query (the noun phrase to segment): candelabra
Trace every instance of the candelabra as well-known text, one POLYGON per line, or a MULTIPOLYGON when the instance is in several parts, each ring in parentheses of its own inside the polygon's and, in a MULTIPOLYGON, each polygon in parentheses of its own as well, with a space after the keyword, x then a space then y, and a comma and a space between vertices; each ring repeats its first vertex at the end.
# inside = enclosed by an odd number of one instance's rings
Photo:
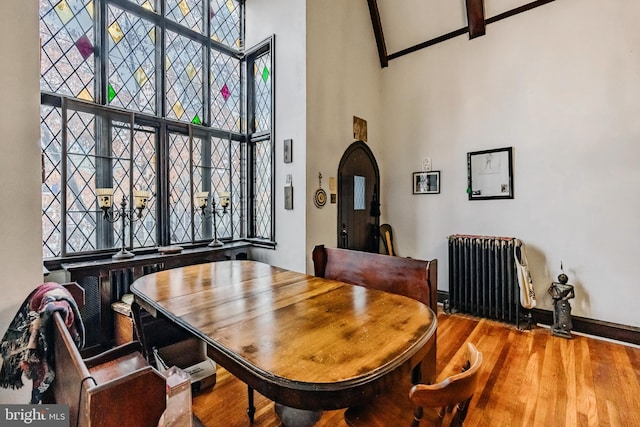
POLYGON ((222 212, 217 208, 216 203, 215 196, 212 196, 211 205, 211 209, 207 209, 209 194, 207 191, 195 192, 196 207, 200 210, 200 215, 204 218, 213 217, 213 222, 214 240, 207 246, 214 247, 218 247, 223 245, 223 242, 219 241, 217 235, 217 217, 222 218, 222 215, 226 214, 230 201, 229 192, 222 192, 219 194, 220 204, 222 212))
POLYGON ((126 249, 125 240, 125 233, 126 221, 130 224, 142 218, 142 211, 146 208, 151 195, 150 191, 134 190, 133 195, 135 209, 131 209, 127 210, 127 199, 124 195, 120 204, 120 208, 116 210, 112 209, 114 188, 97 188, 96 193, 99 206, 103 212, 103 218, 110 223, 114 223, 120 220, 121 224, 120 232, 121 236, 121 248, 119 252, 112 256, 113 259, 125 259, 134 257, 135 255, 126 249))

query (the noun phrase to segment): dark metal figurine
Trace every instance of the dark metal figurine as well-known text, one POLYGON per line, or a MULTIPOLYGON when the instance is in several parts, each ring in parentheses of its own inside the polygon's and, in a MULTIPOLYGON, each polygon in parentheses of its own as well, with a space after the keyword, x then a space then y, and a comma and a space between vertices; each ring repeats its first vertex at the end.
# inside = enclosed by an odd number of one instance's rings
POLYGON ((568 284, 568 276, 562 272, 558 277, 558 282, 553 282, 549 288, 548 291, 552 298, 554 307, 553 318, 554 322, 551 328, 552 335, 572 339, 571 331, 572 327, 571 310, 571 306, 568 300, 575 297, 574 289, 573 285, 568 284))

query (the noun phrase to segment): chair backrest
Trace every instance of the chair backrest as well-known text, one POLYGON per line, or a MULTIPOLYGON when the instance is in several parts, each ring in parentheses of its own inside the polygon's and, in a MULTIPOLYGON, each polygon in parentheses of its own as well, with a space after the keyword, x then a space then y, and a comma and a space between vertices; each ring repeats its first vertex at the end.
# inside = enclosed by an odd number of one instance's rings
POLYGON ((384 255, 339 248, 328 248, 318 244, 314 249, 312 254, 315 276, 340 281, 409 297, 424 303, 437 313, 437 260, 430 261, 398 257, 390 257, 384 255))
POLYGON ((473 344, 467 342, 467 353, 468 361, 463 372, 448 377, 439 383, 430 385, 420 384, 413 386, 409 394, 410 399, 413 404, 418 407, 451 407, 457 404, 457 413, 453 417, 451 425, 461 425, 466 415, 468 404, 474 393, 477 385, 479 372, 483 359, 482 355, 473 344))
POLYGON ((395 256, 397 255, 394 248, 393 241, 393 235, 391 225, 386 223, 379 226, 379 230, 380 236, 382 240, 387 254, 391 256, 395 256))

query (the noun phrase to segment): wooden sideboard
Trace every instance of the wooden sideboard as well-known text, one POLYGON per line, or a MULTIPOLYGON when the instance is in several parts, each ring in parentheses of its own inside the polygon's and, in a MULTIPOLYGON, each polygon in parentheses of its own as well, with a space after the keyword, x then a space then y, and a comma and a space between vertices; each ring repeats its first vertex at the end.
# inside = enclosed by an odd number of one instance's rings
POLYGON ((116 260, 111 258, 89 261, 62 263, 62 268, 68 275, 67 280, 77 282, 85 291, 86 303, 81 312, 86 331, 84 353, 89 354, 111 346, 114 341, 114 315, 111 309, 111 304, 121 299, 123 295, 129 293, 129 286, 136 279, 150 273, 173 268, 216 261, 234 259, 246 259, 250 243, 244 242, 232 242, 220 247, 205 247, 186 249, 179 253, 163 254, 156 252, 150 254, 138 255, 133 258, 116 260))

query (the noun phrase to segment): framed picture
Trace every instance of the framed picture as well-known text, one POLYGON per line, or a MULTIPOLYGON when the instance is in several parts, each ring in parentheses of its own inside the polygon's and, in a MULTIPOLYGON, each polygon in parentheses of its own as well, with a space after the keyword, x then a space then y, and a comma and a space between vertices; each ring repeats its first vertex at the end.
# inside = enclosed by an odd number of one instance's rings
POLYGON ((513 199, 514 195, 513 182, 512 147, 501 148, 467 153, 468 181, 468 186, 467 191, 469 200, 504 199, 513 199))
POLYGON ((440 171, 430 171, 426 172, 413 172, 413 194, 440 194, 440 171))

